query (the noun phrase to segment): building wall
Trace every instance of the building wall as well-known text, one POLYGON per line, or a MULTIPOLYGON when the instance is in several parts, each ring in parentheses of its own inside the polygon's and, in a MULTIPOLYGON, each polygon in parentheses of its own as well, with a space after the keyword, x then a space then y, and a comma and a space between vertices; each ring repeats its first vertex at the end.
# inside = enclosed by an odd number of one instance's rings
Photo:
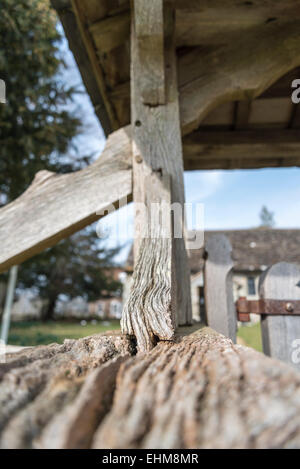
MULTIPOLYGON (((122 298, 107 298, 88 303, 81 297, 77 297, 69 301, 58 301, 55 310, 55 319, 90 319, 94 318, 99 319, 121 319, 123 304, 122 298)), ((13 303, 11 320, 15 322, 29 320, 40 320, 42 317, 42 311, 46 301, 33 296, 27 290, 19 296, 18 300, 13 303)))
POLYGON ((257 272, 249 272, 245 273, 234 273, 233 278, 233 286, 234 298, 235 302, 239 297, 246 297, 253 300, 259 298, 258 292, 259 278, 261 273, 257 272), (251 289, 250 280, 254 282, 255 294, 251 289))
POLYGON ((39 320, 42 316, 42 310, 45 305, 45 301, 41 300, 42 299, 36 297, 29 291, 25 291, 19 296, 18 300, 13 303, 11 314, 11 320, 15 322, 27 320, 39 320))

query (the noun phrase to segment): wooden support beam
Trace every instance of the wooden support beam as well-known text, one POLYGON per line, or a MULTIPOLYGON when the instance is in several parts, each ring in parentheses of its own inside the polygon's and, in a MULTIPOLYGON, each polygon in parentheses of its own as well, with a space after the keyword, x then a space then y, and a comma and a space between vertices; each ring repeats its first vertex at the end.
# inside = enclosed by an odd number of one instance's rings
MULTIPOLYGON (((300 316, 274 316, 268 315, 262 317, 261 321, 263 345, 264 353, 272 357, 285 361, 300 370, 300 355, 297 351, 300 346, 300 316)), ((273 300, 286 300, 287 304, 295 300, 300 301, 300 266, 295 264, 290 264, 282 262, 274 265, 261 276, 259 289, 261 298, 273 300)))
POLYGON ((77 22, 77 26, 89 58, 90 63, 98 84, 104 103, 106 110, 110 120, 112 130, 117 130, 120 126, 117 119, 115 112, 111 104, 108 99, 106 91, 106 86, 105 82, 104 73, 99 61, 98 57, 93 44, 93 39, 90 32, 86 26, 86 19, 83 4, 78 0, 70 0, 77 22))
POLYGON ((62 24, 71 50, 77 63, 83 82, 88 92, 95 110, 95 112, 100 122, 106 136, 108 136, 113 130, 110 105, 104 92, 104 87, 99 85, 99 80, 95 74, 95 70, 92 65, 84 42, 78 29, 78 23, 75 15, 71 8, 71 4, 70 0, 51 0, 51 3, 58 13, 60 20, 62 24))
POLYGON ((120 199, 131 197, 132 187, 131 136, 130 127, 116 131, 108 138, 105 148, 101 156, 95 163, 80 171, 63 175, 60 175, 46 171, 39 172, 32 184, 18 199, 0 209, 0 272, 5 271, 11 266, 22 262, 45 249, 52 246, 62 239, 81 229, 100 218, 99 212, 109 208, 113 203, 117 207, 120 199))
POLYGON ((137 79, 142 101, 145 105, 154 106, 165 104, 165 75, 164 52, 164 23, 163 0, 153 0, 147 2, 147 7, 144 0, 134 0, 134 10, 136 45, 137 53, 139 56, 139 60, 143 65, 140 69, 137 79))
POLYGON ((197 131, 187 136, 183 140, 183 148, 185 167, 186 170, 193 169, 216 169, 251 168, 267 166, 281 166, 300 165, 300 147, 299 132, 291 129, 285 130, 257 130, 235 131, 197 131))
MULTIPOLYGON (((176 293, 175 288, 176 280, 174 274, 174 249, 171 214, 171 179, 169 175, 165 175, 158 172, 152 172, 145 181, 145 191, 146 203, 145 207, 151 212, 146 214, 138 257, 133 275, 133 280, 130 294, 123 311, 121 323, 122 330, 132 336, 136 336, 138 350, 149 350, 156 344, 157 340, 170 340, 174 338, 176 326, 176 313, 174 309, 176 293)), ((143 210, 143 206, 138 209, 143 210)))
POLYGON ((92 24, 89 28, 89 30, 93 38, 97 48, 102 54, 104 54, 121 45, 127 40, 130 32, 130 12, 124 12, 124 13, 110 17, 104 19, 98 22, 92 24))
POLYGON ((299 104, 293 104, 292 111, 291 119, 289 124, 289 128, 298 129, 300 128, 300 117, 299 104))
POLYGON ((209 238, 205 244, 206 260, 205 259, 204 278, 205 306, 207 322, 210 327, 229 338, 236 343, 236 337, 237 321, 233 296, 233 281, 232 276, 233 262, 231 257, 232 249, 231 245, 228 239, 225 235, 214 235, 209 238))
MULTIPOLYGON (((86 16, 91 24, 101 20, 102 19, 108 17, 112 17, 124 12, 130 10, 130 0, 80 0, 83 6, 86 16)), ((69 0, 63 0, 65 2, 69 0)))
MULTIPOLYGON (((181 51, 179 58, 179 77, 181 122, 184 135, 198 128, 203 118, 212 109, 223 102, 253 99, 265 93, 265 97, 288 95, 288 87, 272 88, 273 84, 280 78, 300 65, 300 32, 298 13, 300 0, 289 0, 281 3, 275 0, 242 2, 238 6, 235 0, 207 2, 184 0, 180 3, 172 3, 177 9, 177 28, 183 27, 183 34, 200 34, 203 40, 189 52, 181 51), (225 30, 220 28, 219 18, 225 19, 225 30), (204 42, 210 37, 211 44, 204 42)), ((129 3, 109 2, 105 6, 95 2, 88 2, 88 6, 82 1, 72 0, 73 10, 76 14, 78 26, 71 10, 69 1, 52 0, 53 4, 59 11, 68 37, 91 95, 95 96, 98 115, 107 133, 109 128, 115 129, 127 122, 128 113, 118 110, 118 104, 109 99, 110 88, 127 80, 129 70, 128 61, 122 62, 121 56, 126 57, 126 47, 107 58, 101 65, 94 46, 87 19, 102 18, 107 14, 111 17, 103 21, 121 22, 121 32, 125 23, 126 13, 129 3), (95 80, 101 92, 102 100, 95 89, 95 80), (123 11, 118 20, 116 11, 123 11), (93 72, 86 72, 92 66, 93 72), (82 37, 85 47, 80 42, 82 37)), ((120 44, 124 35, 117 30, 116 34, 108 31, 111 44, 120 44)), ((160 65, 156 65, 155 70, 160 70, 158 77, 162 83, 162 57, 160 56, 160 65)), ((101 32, 98 31, 103 40, 106 41, 101 32)), ((152 0, 148 5, 156 5, 152 0)), ((111 47, 104 44, 104 48, 111 47)), ((125 106, 121 101, 121 108, 125 106)))
MULTIPOLYGON (((214 11, 217 16, 218 11, 221 11, 226 8, 230 10, 237 9, 242 17, 243 12, 251 17, 251 15, 260 15, 263 10, 281 15, 286 13, 287 11, 291 11, 297 12, 297 8, 300 4, 299 0, 285 0, 284 4, 275 0, 255 0, 240 2, 237 3, 236 0, 201 0, 201 2, 198 0, 164 0, 166 4, 178 10, 182 10, 186 12, 214 11), (258 12, 254 13, 256 9, 258 12)), ((219 21, 217 17, 215 21, 219 21)))
POLYGON ((290 100, 292 90, 291 86, 292 82, 300 76, 300 68, 297 67, 284 75, 277 81, 263 92, 258 98, 263 98, 261 99, 288 97, 290 100))
MULTIPOLYGON (((136 205, 135 218, 135 238, 134 251, 135 263, 142 258, 138 255, 142 247, 143 227, 148 225, 144 212, 139 209, 141 203, 150 210, 153 196, 154 201, 155 193, 146 194, 147 180, 156 172, 161 172, 170 176, 171 182, 171 203, 178 202, 183 209, 184 202, 183 164, 179 117, 178 95, 177 90, 175 50, 173 39, 173 26, 167 31, 165 40, 166 46, 165 54, 166 72, 166 105, 150 106, 144 104, 141 96, 142 92, 140 85, 144 70, 147 66, 139 52, 138 41, 135 29, 135 12, 133 16, 131 64, 132 74, 131 104, 133 139, 133 194, 136 205)), ((190 278, 186 252, 183 238, 175 238, 174 243, 174 259, 172 263, 178 288, 171 286, 177 293, 174 299, 174 309, 179 323, 183 324, 191 322, 190 278)), ((153 250, 143 257, 151 264, 138 267, 146 270, 156 265, 161 254, 159 250, 153 250)), ((152 343, 150 330, 147 332, 149 338, 140 342, 140 349, 147 347, 152 343)), ((123 331, 132 333, 132 329, 127 326, 128 322, 124 321, 123 331)), ((141 332, 138 328, 143 326, 136 324, 135 335, 139 338, 141 332)), ((143 249, 151 249, 151 244, 144 241, 143 249)), ((151 8, 150 2, 144 0, 144 9, 151 8)), ((153 288, 153 281, 151 276, 147 288, 153 288)), ((142 311, 137 310, 134 314, 142 315, 142 311)), ((183 215, 180 220, 184 225, 183 215)), ((132 309, 128 314, 133 314, 132 309)), ((168 269, 167 263, 164 269, 168 269)), ((163 276, 169 276, 165 272, 163 276)), ((167 316, 165 322, 169 321, 167 316)))
POLYGON ((285 22, 276 21, 253 28, 247 34, 241 35, 239 41, 232 41, 217 48, 205 50, 200 47, 180 57, 179 62, 180 112, 182 131, 184 135, 188 134, 198 128, 203 118, 215 107, 225 102, 234 100, 238 101, 255 99, 282 76, 300 64, 300 22, 297 17, 285 22))
POLYGON ((252 101, 248 100, 243 100, 245 101, 236 101, 235 105, 234 128, 237 130, 246 129, 248 125, 250 115, 251 111, 252 101))
POLYGON ((222 159, 202 158, 198 160, 185 160, 184 165, 185 171, 204 170, 215 170, 219 169, 222 170, 245 169, 252 169, 292 167, 300 167, 300 162, 299 157, 295 158, 277 158, 273 159, 269 158, 265 158, 261 158, 251 159, 252 158, 234 159, 230 158, 222 159))
POLYGON ((176 15, 176 43, 178 47, 213 46, 219 46, 229 41, 239 41, 242 34, 251 32, 251 28, 261 25, 264 26, 273 21, 281 21, 284 19, 288 20, 298 15, 300 4, 299 0, 288 0, 283 3, 275 0, 263 1, 253 1, 249 2, 245 1, 238 2, 234 0, 209 1, 187 0, 182 0, 182 2, 170 1, 177 8, 176 15))

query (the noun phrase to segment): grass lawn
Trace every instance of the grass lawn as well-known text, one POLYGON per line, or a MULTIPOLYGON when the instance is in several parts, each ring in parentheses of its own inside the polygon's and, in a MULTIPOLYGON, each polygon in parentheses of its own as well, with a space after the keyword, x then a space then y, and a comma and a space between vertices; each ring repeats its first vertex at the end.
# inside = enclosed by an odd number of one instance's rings
MULTIPOLYGON (((62 343, 65 338, 73 339, 85 337, 90 335, 120 328, 120 323, 116 320, 100 321, 96 324, 92 324, 89 320, 86 325, 82 326, 79 321, 73 322, 56 321, 44 323, 43 322, 33 321, 14 323, 11 325, 8 343, 12 345, 26 346, 43 345, 53 343, 62 343)), ((239 328, 238 335, 246 345, 262 352, 261 332, 259 323, 249 326, 243 326, 239 328)))
POLYGON ((87 325, 83 326, 79 322, 70 322, 56 321, 44 323, 37 321, 33 321, 14 323, 11 325, 8 343, 10 345, 30 346, 39 345, 43 345, 53 343, 63 343, 65 338, 72 339, 80 338, 99 333, 120 328, 120 322, 116 320, 112 320, 108 321, 100 321, 96 324, 92 324, 91 321, 87 321, 87 325))
POLYGON ((241 338, 245 343, 245 345, 246 345, 255 349, 261 352, 262 352, 262 343, 261 330, 260 323, 256 323, 256 324, 248 326, 242 326, 239 328, 237 336, 241 338))

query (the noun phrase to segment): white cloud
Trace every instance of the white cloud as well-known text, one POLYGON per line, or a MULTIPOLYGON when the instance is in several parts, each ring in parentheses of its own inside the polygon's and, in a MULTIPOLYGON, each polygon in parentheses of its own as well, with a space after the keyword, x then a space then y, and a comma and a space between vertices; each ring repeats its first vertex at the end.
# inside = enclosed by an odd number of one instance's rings
POLYGON ((185 173, 185 182, 186 200, 191 203, 204 200, 213 195, 222 187, 224 180, 224 171, 218 171, 212 170, 210 171, 199 171, 195 172, 185 173))

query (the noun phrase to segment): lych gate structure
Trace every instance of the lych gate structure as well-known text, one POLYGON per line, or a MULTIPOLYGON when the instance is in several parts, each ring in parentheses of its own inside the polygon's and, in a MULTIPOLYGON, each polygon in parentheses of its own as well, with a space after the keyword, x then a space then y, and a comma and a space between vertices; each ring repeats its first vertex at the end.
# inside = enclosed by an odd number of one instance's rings
MULTIPOLYGON (((97 337, 28 353, 22 358, 11 358, 0 376, 9 379, 10 370, 25 366, 23 373, 32 376, 35 391, 26 391, 3 417, 1 446, 36 447, 235 447, 300 446, 300 426, 299 375, 292 368, 232 343, 212 330, 205 329, 192 334, 194 328, 176 329, 191 324, 190 282, 184 238, 174 238, 172 214, 158 220, 153 238, 144 236, 150 224, 149 214, 152 204, 184 204, 183 170, 256 168, 300 165, 299 108, 291 99, 293 80, 300 77, 300 0, 254 0, 250 1, 214 0, 51 0, 58 13, 96 113, 108 138, 102 155, 94 164, 76 173, 61 175, 41 171, 24 195, 0 210, 1 272, 21 262, 94 221, 126 197, 135 202, 135 268, 131 294, 123 312, 122 323, 123 336, 97 337), (52 384, 62 380, 67 367, 70 378, 63 384, 64 403, 55 394, 52 384), (39 359, 48 366, 43 378, 36 363, 39 359), (281 405, 277 423, 269 417, 281 405), (132 337, 136 338, 138 352, 149 352, 132 358, 136 351, 132 337), (50 401, 53 412, 46 412, 50 401), (149 210, 140 210, 141 203, 149 210), (147 392, 147 402, 141 398, 147 392)), ((205 277, 211 288, 207 297, 213 324, 220 325, 220 312, 233 311, 226 282, 231 263, 223 245, 209 246, 205 277), (214 279, 225 280, 214 295, 214 279), (215 264, 223 265, 223 270, 213 268, 215 264)), ((234 339, 236 319, 223 316, 224 333, 234 339)), ((300 301, 294 285, 288 289, 293 298, 284 298, 284 292, 272 299, 300 301)), ((289 278, 294 279, 299 270, 292 269, 289 278)), ((286 317, 282 324, 291 324, 286 317)))

